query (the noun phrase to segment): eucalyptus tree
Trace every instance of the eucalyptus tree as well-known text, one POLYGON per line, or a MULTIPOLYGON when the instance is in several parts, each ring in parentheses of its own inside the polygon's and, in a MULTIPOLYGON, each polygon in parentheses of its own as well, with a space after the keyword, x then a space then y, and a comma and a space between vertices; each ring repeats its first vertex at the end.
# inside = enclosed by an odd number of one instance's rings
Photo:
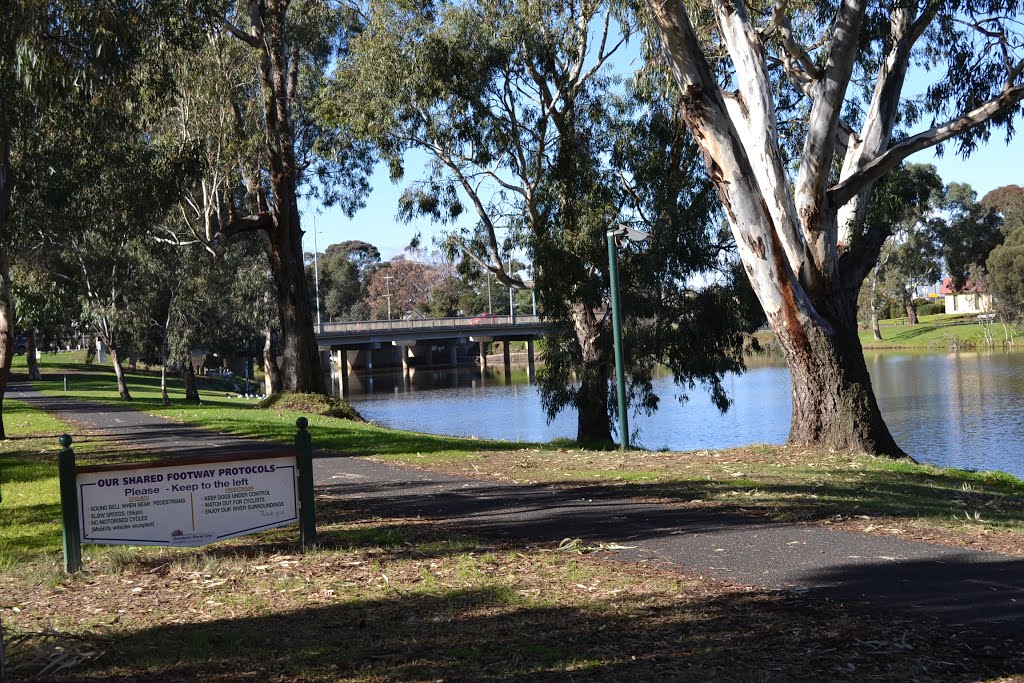
MULTIPOLYGON (((628 291, 648 294, 628 299, 643 317, 693 303, 688 321, 705 320, 696 312, 713 298, 687 297, 685 284, 702 268, 715 264, 719 251, 706 236, 713 207, 704 182, 686 164, 688 143, 669 106, 673 93, 628 83, 616 74, 611 62, 625 60, 624 49, 637 21, 626 5, 604 2, 528 2, 400 3, 383 0, 369 4, 371 20, 352 46, 352 58, 343 62, 335 102, 341 120, 356 121, 356 127, 371 136, 390 160, 393 174, 400 177, 404 152, 417 148, 430 156, 427 178, 411 183, 401 198, 400 216, 424 215, 443 223, 462 223, 468 205, 472 227, 451 230, 449 244, 504 288, 535 288, 539 305, 552 326, 540 383, 549 417, 570 406, 578 411, 577 439, 582 442, 611 441, 610 365, 611 349, 606 232, 626 221, 656 231, 652 248, 628 254, 622 267, 628 291), (532 273, 511 267, 512 257, 528 254, 532 273), (640 134, 646 146, 631 145, 628 137, 640 134), (642 130, 629 124, 648 119, 642 130)), ((692 347, 701 362, 673 364, 684 385, 706 380, 721 398, 720 373, 737 367, 738 336, 726 334, 692 347)), ((633 391, 649 387, 649 359, 639 334, 631 336, 633 391)), ((684 326, 660 318, 660 332, 646 335, 664 344, 670 329, 701 335, 692 325, 684 326)), ((663 346, 657 351, 658 361, 675 353, 663 346)))
POLYGON ((989 285, 997 311, 1001 312, 1005 321, 1019 322, 1024 321, 1024 187, 1013 185, 998 188, 988 193, 982 200, 982 204, 997 210, 1002 216, 1005 239, 1002 244, 992 250, 987 259, 986 264, 989 285))
MULTIPOLYGON (((53 177, 26 172, 40 150, 47 154, 53 149, 39 146, 37 133, 41 127, 72 132, 87 128, 116 128, 136 103, 140 75, 135 68, 145 54, 161 50, 167 43, 183 45, 189 41, 181 29, 188 23, 187 18, 204 12, 204 2, 186 4, 160 0, 140 4, 118 0, 73 0, 57 3, 40 0, 5 0, 0 3, 0 415, 2 419, 2 397, 9 374, 13 337, 13 312, 11 296, 10 262, 16 236, 11 233, 23 207, 33 195, 59 190, 53 177)), ((49 167, 55 177, 66 177, 59 166, 49 167)), ((88 153, 64 143, 68 153, 88 153)), ((0 438, 4 429, 0 418, 0 438)))
MULTIPOLYGON (((366 148, 349 142, 342 128, 329 130, 320 125, 310 106, 325 86, 329 67, 344 54, 350 33, 357 28, 357 15, 350 7, 323 0, 285 0, 273 3, 251 2, 241 8, 228 7, 217 26, 225 32, 212 35, 210 49, 222 57, 233 51, 233 60, 221 59, 221 68, 230 62, 231 68, 219 75, 230 88, 216 103, 235 127, 234 137, 251 151, 258 149, 258 158, 250 155, 223 176, 223 188, 212 201, 224 205, 216 232, 228 237, 244 233, 258 233, 266 248, 274 281, 283 340, 282 380, 285 391, 325 392, 304 269, 299 201, 304 192, 327 204, 336 204, 350 214, 358 208, 366 191, 369 160, 366 148), (234 47, 221 44, 225 40, 235 41, 234 47), (232 48, 242 47, 242 56, 232 48)), ((200 210, 203 221, 211 213, 209 197, 200 210)))
MULTIPOLYGON (((893 239, 883 245, 871 278, 871 298, 877 299, 879 284, 889 300, 900 304, 907 316, 909 325, 918 323, 914 298, 919 287, 934 284, 941 276, 940 245, 936 243, 928 222, 933 218, 936 204, 943 191, 943 184, 934 166, 921 164, 905 164, 893 170, 881 180, 872 195, 864 220, 874 225, 879 232, 892 235, 893 239)), ((877 323, 878 302, 872 301, 872 325, 879 339, 877 323)))
POLYGON ((884 228, 865 228, 864 216, 874 184, 913 153, 953 141, 965 155, 988 139, 995 128, 1009 125, 1024 96, 1024 74, 1018 0, 965 3, 960 0, 911 0, 887 3, 852 0, 759 3, 715 0, 697 9, 680 0, 647 0, 654 36, 679 86, 684 115, 695 136, 728 217, 744 267, 786 357, 792 377, 791 443, 855 449, 895 456, 903 455, 879 412, 856 332, 856 297, 886 238, 884 228), (909 92, 908 73, 914 68, 931 79, 919 97, 909 92))
POLYGON ((41 341, 67 340, 81 332, 81 309, 74 286, 60 271, 59 261, 45 249, 51 245, 37 245, 37 248, 19 253, 11 269, 12 284, 16 315, 17 328, 25 334, 28 374, 30 380, 42 379, 35 355, 41 341))
POLYGON ((983 268, 990 253, 1003 242, 1002 218, 997 210, 977 202, 977 193, 966 183, 951 183, 944 190, 936 202, 937 213, 930 219, 929 224, 933 237, 940 246, 942 256, 945 261, 954 291, 960 291, 967 282, 969 269, 973 265, 983 268))

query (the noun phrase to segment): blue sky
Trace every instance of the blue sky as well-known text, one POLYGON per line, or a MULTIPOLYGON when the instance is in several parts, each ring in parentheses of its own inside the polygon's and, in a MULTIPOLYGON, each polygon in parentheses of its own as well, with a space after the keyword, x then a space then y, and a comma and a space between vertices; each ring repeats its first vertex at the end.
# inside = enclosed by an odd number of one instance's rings
MULTIPOLYGON (((350 219, 335 210, 327 210, 316 217, 317 245, 321 252, 330 244, 353 239, 364 240, 377 246, 385 260, 401 253, 418 231, 422 234, 424 247, 430 247, 434 236, 442 229, 424 218, 405 225, 396 219, 397 203, 405 184, 417 178, 417 173, 424 173, 425 155, 407 158, 407 178, 397 185, 391 183, 385 165, 379 165, 371 183, 374 189, 366 201, 366 207, 350 219)), ((938 159, 932 150, 926 150, 911 157, 910 162, 935 164, 944 182, 962 182, 970 184, 980 197, 994 188, 1010 184, 1024 185, 1024 140, 1020 137, 1024 130, 1024 116, 1019 114, 1015 122, 1018 136, 1007 145, 1003 131, 995 132, 987 146, 978 148, 967 160, 956 155, 955 145, 948 145, 944 156, 938 159)), ((308 210, 304 212, 305 250, 313 251, 313 227, 308 210)))

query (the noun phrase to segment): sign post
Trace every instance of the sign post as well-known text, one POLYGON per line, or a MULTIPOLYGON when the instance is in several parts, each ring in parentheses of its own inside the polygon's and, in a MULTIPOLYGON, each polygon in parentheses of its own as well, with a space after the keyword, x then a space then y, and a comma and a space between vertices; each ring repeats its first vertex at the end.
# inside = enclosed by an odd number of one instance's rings
POLYGON ((60 437, 61 450, 58 456, 58 464, 59 482, 62 516, 62 540, 65 570, 69 573, 75 573, 81 570, 82 564, 81 537, 78 510, 79 512, 75 471, 75 455, 71 446, 73 438, 69 435, 65 434, 60 437))
POLYGON ((312 470, 312 444, 311 437, 308 431, 308 420, 304 417, 299 417, 296 422, 298 429, 295 439, 295 443, 298 460, 298 478, 301 546, 304 551, 310 548, 315 541, 316 535, 313 479, 312 470))
POLYGON ((81 543, 193 547, 272 528, 299 523, 303 551, 313 545, 316 536, 312 468, 312 445, 306 418, 299 418, 294 451, 177 458, 121 464, 76 466, 70 435, 62 436, 59 464, 65 568, 70 574, 82 570, 81 543))

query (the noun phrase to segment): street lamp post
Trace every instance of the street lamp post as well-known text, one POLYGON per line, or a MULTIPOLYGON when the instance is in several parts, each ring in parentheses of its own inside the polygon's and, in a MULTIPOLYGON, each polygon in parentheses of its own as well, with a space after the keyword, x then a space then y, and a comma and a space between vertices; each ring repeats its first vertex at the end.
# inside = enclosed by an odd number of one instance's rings
POLYGON ((319 279, 318 272, 318 250, 317 239, 316 216, 314 212, 312 219, 313 223, 314 253, 315 294, 316 298, 316 303, 317 325, 318 331, 322 332, 321 314, 320 305, 319 279))
POLYGON ((387 311, 387 317, 389 321, 392 319, 391 307, 390 280, 394 279, 393 276, 384 276, 386 287, 387 311))
POLYGON ((620 439, 620 448, 624 450, 629 448, 629 433, 624 371, 622 332, 617 259, 618 247, 616 238, 625 238, 635 242, 645 241, 650 234, 630 228, 621 227, 608 230, 606 234, 608 247, 610 291, 612 314, 614 357, 615 362, 617 405, 619 417, 620 439))

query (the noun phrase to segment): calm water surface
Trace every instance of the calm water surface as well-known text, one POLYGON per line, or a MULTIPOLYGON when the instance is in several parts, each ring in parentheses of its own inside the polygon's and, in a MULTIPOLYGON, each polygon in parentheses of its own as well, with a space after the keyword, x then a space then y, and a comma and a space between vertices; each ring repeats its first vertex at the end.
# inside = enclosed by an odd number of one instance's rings
MULTIPOLYGON (((880 407, 899 445, 921 462, 972 469, 1000 469, 1024 478, 1024 353, 989 352, 928 354, 887 352, 868 355, 867 361, 880 407)), ((476 367, 444 371, 418 370, 405 381, 399 371, 352 377, 350 399, 365 417, 386 426, 422 432, 537 442, 576 436, 576 413, 564 412, 548 424, 541 408, 536 387, 529 384, 524 369, 513 373, 512 384, 506 385, 499 368, 482 375, 476 367)), ((719 448, 759 443, 783 443, 787 437, 790 417, 789 373, 783 363, 755 359, 746 373, 727 377, 726 386, 735 404, 722 415, 698 386, 682 404, 677 398, 682 391, 667 376, 654 382, 662 401, 660 410, 651 416, 631 414, 630 427, 638 432, 636 443, 651 449, 691 450, 719 448)))

